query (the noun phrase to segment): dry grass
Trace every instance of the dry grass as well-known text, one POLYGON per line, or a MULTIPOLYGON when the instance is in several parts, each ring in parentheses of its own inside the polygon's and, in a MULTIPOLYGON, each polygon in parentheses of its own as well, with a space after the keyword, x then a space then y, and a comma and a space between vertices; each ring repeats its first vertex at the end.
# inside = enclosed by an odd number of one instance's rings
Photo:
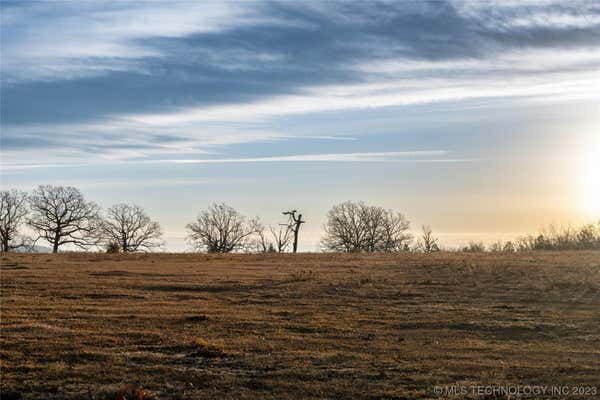
POLYGON ((600 385, 600 253, 594 252, 505 255, 477 254, 319 255, 235 255, 223 256, 155 254, 143 255, 66 254, 62 255, 3 255, 1 274, 1 390, 20 392, 24 398, 123 398, 348 399, 435 398, 432 386, 448 384, 519 385, 600 385))

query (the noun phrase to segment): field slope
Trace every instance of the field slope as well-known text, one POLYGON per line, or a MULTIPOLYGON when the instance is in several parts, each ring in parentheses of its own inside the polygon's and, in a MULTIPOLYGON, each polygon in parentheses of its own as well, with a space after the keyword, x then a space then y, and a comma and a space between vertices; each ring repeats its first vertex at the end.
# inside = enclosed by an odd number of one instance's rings
POLYGON ((142 386, 150 398, 231 399, 342 399, 457 398, 434 394, 434 385, 539 385, 600 386, 600 256, 599 252, 510 254, 352 255, 327 254, 214 256, 183 254, 112 255, 96 254, 10 254, 1 256, 1 391, 19 392, 25 398, 116 398, 119 392, 142 386))

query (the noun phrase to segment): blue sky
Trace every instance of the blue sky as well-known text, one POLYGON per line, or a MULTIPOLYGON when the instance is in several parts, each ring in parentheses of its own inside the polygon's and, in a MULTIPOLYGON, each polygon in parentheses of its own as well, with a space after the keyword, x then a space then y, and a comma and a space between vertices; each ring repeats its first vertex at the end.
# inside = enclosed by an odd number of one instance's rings
POLYGON ((600 157, 600 3, 593 1, 324 2, 147 2, 2 1, 2 138, 2 186, 28 190, 45 183, 79 186, 87 196, 104 206, 123 201, 141 204, 165 227, 169 249, 184 249, 185 224, 212 201, 226 201, 248 215, 260 215, 266 223, 277 224, 280 211, 290 207, 303 210, 308 221, 301 248, 315 250, 326 210, 333 204, 352 198, 403 210, 417 231, 421 224, 430 224, 448 244, 479 238, 483 240, 515 236, 550 223, 574 224, 600 216, 600 174, 595 159, 600 157))

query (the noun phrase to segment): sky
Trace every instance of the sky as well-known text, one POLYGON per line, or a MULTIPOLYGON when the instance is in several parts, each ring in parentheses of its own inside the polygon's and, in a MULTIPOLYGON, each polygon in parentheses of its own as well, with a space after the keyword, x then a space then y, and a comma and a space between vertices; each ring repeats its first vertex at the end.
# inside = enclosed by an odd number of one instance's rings
POLYGON ((168 251, 187 249, 185 225, 212 202, 226 202, 248 216, 260 216, 267 225, 283 222, 281 211, 298 208, 305 217, 299 245, 302 251, 317 251, 325 215, 330 206, 348 200, 359 200, 404 212, 416 233, 422 225, 430 225, 445 245, 513 238, 549 225, 574 225, 600 219, 600 4, 596 1, 301 1, 170 2, 148 1, 1 1, 1 187, 30 191, 39 184, 73 185, 104 208, 119 202, 137 203, 162 224, 168 251))

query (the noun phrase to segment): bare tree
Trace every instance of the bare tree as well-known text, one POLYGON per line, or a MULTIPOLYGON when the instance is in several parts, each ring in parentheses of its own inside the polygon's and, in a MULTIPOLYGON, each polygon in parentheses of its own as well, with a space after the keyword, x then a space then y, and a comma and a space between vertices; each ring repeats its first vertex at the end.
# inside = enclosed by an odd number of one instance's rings
POLYGON ((122 204, 123 203, 114 205, 107 210, 107 215, 102 224, 102 229, 103 239, 108 243, 118 244, 119 250, 123 252, 150 251, 163 245, 161 228, 158 222, 152 221, 142 208, 136 205, 122 204))
POLYGON ((288 215, 290 219, 288 225, 289 229, 293 232, 293 253, 297 253, 299 231, 301 225, 307 221, 302 220, 302 214, 298 214, 296 217, 297 210, 293 210, 289 211, 286 211, 281 214, 288 215))
POLYGON ((385 210, 380 207, 370 207, 373 211, 378 217, 375 221, 374 227, 370 229, 374 234, 374 236, 379 237, 380 243, 375 242, 372 247, 372 251, 382 251, 386 252, 401 251, 408 251, 410 242, 413 236, 408 233, 410 224, 403 214, 395 212, 391 210, 385 210), (378 232, 377 226, 380 226, 381 233, 378 232))
POLYGON ((252 238, 260 229, 261 225, 257 218, 249 220, 232 207, 225 204, 213 204, 207 209, 200 212, 195 222, 188 224, 187 228, 190 233, 188 239, 196 248, 215 253, 226 253, 242 249, 247 248, 252 238))
POLYGON ((382 251, 387 252, 405 250, 412 237, 408 232, 410 225, 403 214, 375 206, 369 206, 362 202, 354 202, 348 201, 332 207, 327 216, 327 222, 324 227, 325 235, 322 240, 322 244, 325 249, 333 251, 356 252, 373 252, 382 251))
POLYGON ((4 190, 0 192, 0 250, 4 252, 27 246, 26 239, 18 237, 19 229, 27 214, 27 197, 25 193, 15 190, 4 190))
POLYGON ((281 224, 278 230, 275 230, 275 228, 271 227, 270 228, 271 233, 274 240, 275 246, 275 250, 280 253, 285 252, 291 241, 292 237, 292 231, 289 225, 281 224))
POLYGON ((60 246, 67 244, 71 244, 80 248, 87 248, 98 244, 100 239, 98 234, 100 227, 99 207, 94 202, 87 202, 79 190, 73 187, 54 186, 46 185, 37 187, 29 198, 29 203, 31 211, 31 216, 27 224, 37 233, 38 237, 48 241, 52 246, 53 253, 57 253, 60 246))
POLYGON ((269 242, 265 233, 265 226, 256 218, 254 227, 255 231, 254 239, 249 241, 248 246, 250 251, 255 251, 264 253, 269 252, 273 245, 269 242))
POLYGON ((422 231, 421 240, 418 245, 418 249, 426 253, 439 252, 438 238, 434 237, 432 230, 430 226, 422 226, 422 231))

